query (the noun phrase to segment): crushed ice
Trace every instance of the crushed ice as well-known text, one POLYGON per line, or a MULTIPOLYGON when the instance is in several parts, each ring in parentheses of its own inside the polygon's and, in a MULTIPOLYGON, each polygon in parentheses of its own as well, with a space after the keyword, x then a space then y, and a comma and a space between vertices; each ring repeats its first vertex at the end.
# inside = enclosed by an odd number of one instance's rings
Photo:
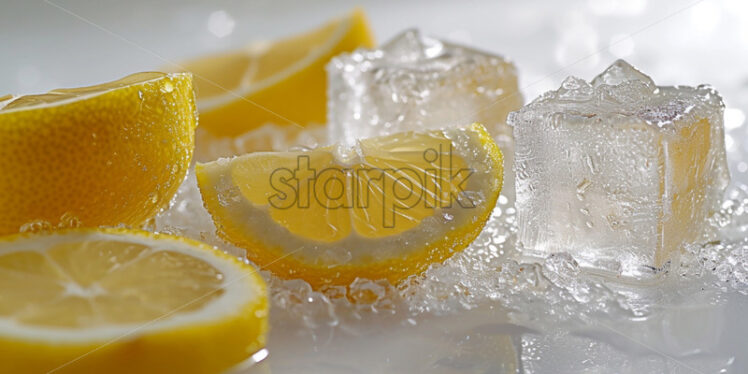
MULTIPOLYGON (((359 279, 348 287, 332 287, 316 292, 303 280, 281 280, 268 273, 263 274, 268 281, 274 313, 283 315, 275 318, 298 320, 309 329, 332 328, 346 323, 348 329, 371 314, 394 314, 405 323, 417 323, 419 314, 445 315, 457 313, 487 304, 494 304, 514 312, 522 318, 551 324, 564 321, 579 322, 602 315, 630 318, 645 316, 651 308, 632 295, 632 289, 612 289, 604 282, 584 274, 571 256, 565 253, 552 254, 541 264, 519 262, 515 244, 517 228, 514 208, 500 203, 482 232, 467 249, 441 264, 434 264, 423 274, 411 277, 396 287, 383 281, 359 279)), ((709 223, 718 226, 724 233, 725 240, 699 244, 687 248, 676 271, 671 271, 663 282, 663 287, 672 287, 682 282, 707 279, 701 286, 727 292, 734 290, 748 295, 748 241, 740 236, 748 227, 748 194, 745 188, 732 190, 721 211, 709 223)), ((210 243, 234 255, 243 256, 243 251, 218 238, 210 217, 203 207, 193 173, 190 173, 170 208, 157 217, 154 228, 158 231, 187 236, 210 243)), ((500 202, 510 201, 504 197, 500 202)))
MULTIPOLYGON (((708 223, 719 228, 721 240, 686 247, 680 263, 673 265, 663 281, 655 287, 638 288, 606 282, 584 273, 569 254, 559 253, 548 257, 541 263, 523 263, 515 246, 517 225, 513 199, 502 196, 484 230, 467 249, 441 264, 434 264, 421 275, 412 276, 397 287, 382 281, 359 279, 348 287, 337 286, 315 291, 303 280, 283 280, 263 271, 268 283, 272 308, 271 323, 275 329, 290 329, 295 336, 307 336, 314 342, 312 350, 320 350, 336 336, 374 336, 385 323, 412 328, 428 323, 430 316, 455 316, 486 308, 505 311, 513 323, 524 329, 514 344, 526 371, 541 370, 545 357, 566 356, 560 349, 574 350, 586 346, 590 349, 580 351, 607 358, 597 363, 610 368, 608 357, 633 368, 643 364, 641 372, 657 372, 657 368, 673 369, 674 361, 663 358, 616 351, 617 341, 628 335, 609 332, 611 336, 596 336, 612 326, 630 325, 632 336, 646 336, 652 327, 675 329, 691 311, 701 319, 700 311, 692 299, 710 298, 716 312, 724 312, 719 305, 723 295, 734 293, 748 295, 748 242, 745 238, 748 227, 748 187, 740 185, 729 190, 720 210, 708 223), (599 328, 594 333, 586 330, 594 326, 599 328), (666 305, 675 306, 675 313, 666 305)), ((168 210, 161 213, 152 225, 154 230, 192 237, 216 246, 234 255, 244 257, 244 251, 225 242, 217 236, 210 216, 203 207, 193 170, 190 172, 168 210)), ((706 368, 723 368, 732 364, 732 357, 698 358, 702 350, 690 350, 684 357, 706 368)), ((677 355, 683 353, 677 350, 669 354, 677 355)))

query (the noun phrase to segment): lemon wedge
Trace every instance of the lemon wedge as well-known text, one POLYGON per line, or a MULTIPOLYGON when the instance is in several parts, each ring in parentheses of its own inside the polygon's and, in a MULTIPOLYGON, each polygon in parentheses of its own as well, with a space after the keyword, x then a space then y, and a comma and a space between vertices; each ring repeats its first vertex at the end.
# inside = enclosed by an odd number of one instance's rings
POLYGON ((276 41, 252 44, 244 49, 206 56, 182 63, 180 68, 194 73, 199 106, 201 127, 214 135, 227 136, 237 136, 267 123, 304 126, 311 123, 322 124, 326 122, 326 78, 324 66, 334 55, 361 47, 373 47, 374 42, 363 11, 357 10, 344 17, 333 20, 318 28, 305 33, 276 41))
POLYGON ((264 282, 252 267, 210 246, 183 238, 122 229, 75 229, 35 235, 17 234, 0 239, 0 360, 5 373, 219 373, 248 359, 265 345, 268 307, 264 282))
POLYGON ((305 152, 259 152, 197 165, 196 173, 201 194, 221 236, 247 251, 250 260, 284 278, 302 278, 317 288, 327 285, 347 285, 357 278, 386 279, 394 284, 408 276, 419 273, 435 262, 440 262, 466 247, 480 232, 496 203, 502 184, 502 153, 482 125, 475 124, 468 127, 426 132, 411 132, 361 140, 353 146, 328 146, 305 152))
POLYGON ((54 90, 45 94, 3 98, 0 105, 0 235, 18 232, 24 224, 39 220, 58 225, 63 216, 74 217, 85 226, 116 225, 138 225, 152 217, 169 202, 186 175, 193 154, 196 113, 191 74, 138 73, 114 82, 83 88, 54 90))

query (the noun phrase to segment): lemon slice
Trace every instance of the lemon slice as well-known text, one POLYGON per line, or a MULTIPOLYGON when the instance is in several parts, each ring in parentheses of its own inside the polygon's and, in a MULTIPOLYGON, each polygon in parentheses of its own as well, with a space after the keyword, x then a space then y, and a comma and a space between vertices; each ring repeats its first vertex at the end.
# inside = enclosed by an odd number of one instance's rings
POLYGON ((196 165, 196 174, 204 202, 222 236, 239 247, 245 248, 252 261, 284 278, 303 278, 316 288, 326 285, 347 285, 357 278, 386 279, 393 283, 424 270, 432 263, 442 261, 466 247, 481 230, 495 205, 502 183, 502 154, 483 126, 476 124, 469 127, 419 133, 411 132, 361 140, 353 147, 331 146, 304 152, 255 153, 196 165))
POLYGON ((293 124, 326 123, 326 77, 324 66, 334 55, 361 47, 373 47, 374 42, 363 11, 357 10, 345 17, 334 20, 312 31, 285 39, 269 42, 252 44, 244 49, 200 58, 180 64, 184 70, 194 72, 199 103, 201 127, 216 135, 227 136, 236 136, 267 123, 273 123, 285 125, 293 124))
POLYGON ((0 239, 0 359, 4 372, 17 373, 218 373, 245 360, 264 347, 268 308, 264 283, 252 267, 207 245, 187 239, 138 231, 78 229, 40 235, 17 234, 0 239))
POLYGON ((170 201, 185 176, 193 155, 196 112, 190 74, 138 73, 114 82, 85 88, 53 90, 45 94, 7 98, 0 102, 0 212, 0 235, 18 232, 21 226, 32 221, 41 220, 57 225, 63 216, 76 217, 84 226, 117 225, 138 225, 153 216, 170 201))

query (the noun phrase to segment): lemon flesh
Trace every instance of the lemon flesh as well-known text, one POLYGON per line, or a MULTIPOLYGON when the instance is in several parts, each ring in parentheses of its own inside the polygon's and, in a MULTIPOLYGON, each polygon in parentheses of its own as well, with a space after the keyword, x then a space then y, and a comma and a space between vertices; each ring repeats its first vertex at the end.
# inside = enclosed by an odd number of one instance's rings
POLYGON ((483 126, 475 124, 469 127, 419 133, 411 132, 362 140, 350 150, 339 146, 325 147, 306 152, 256 153, 197 165, 196 173, 204 204, 214 219, 220 235, 237 246, 245 248, 251 260, 285 278, 302 278, 317 288, 327 285, 347 285, 357 278, 384 279, 394 283, 426 269, 431 263, 440 262, 466 247, 481 230, 496 203, 502 182, 502 154, 483 126))
POLYGON ((9 373, 40 373, 54 370, 58 373, 218 373, 246 359, 264 346, 267 327, 267 303, 264 283, 252 267, 209 246, 186 239, 138 231, 79 229, 41 235, 15 235, 0 239, 0 361, 9 373))
POLYGON ((138 73, 114 82, 83 88, 54 90, 44 94, 7 98, 0 102, 0 220, 0 235, 17 232, 26 223, 41 220, 56 225, 65 216, 77 218, 84 226, 117 225, 138 225, 152 217, 168 203, 185 177, 193 153, 196 112, 191 74, 138 73))
POLYGON ((311 123, 322 124, 326 119, 326 77, 324 66, 334 55, 361 47, 373 47, 374 42, 363 11, 356 10, 345 17, 333 20, 318 28, 296 36, 270 42, 253 44, 241 50, 198 58, 181 64, 181 68, 194 73, 199 103, 201 127, 218 136, 235 136, 269 123, 306 126, 311 123))

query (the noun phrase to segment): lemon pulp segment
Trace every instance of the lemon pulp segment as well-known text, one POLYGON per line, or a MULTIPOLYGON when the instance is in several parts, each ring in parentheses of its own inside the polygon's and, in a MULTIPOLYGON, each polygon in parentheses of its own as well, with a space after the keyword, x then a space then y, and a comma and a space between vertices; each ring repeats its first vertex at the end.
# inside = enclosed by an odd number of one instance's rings
POLYGON ((361 47, 372 47, 374 42, 363 11, 357 10, 344 17, 333 20, 317 29, 284 39, 262 43, 255 43, 243 49, 199 58, 181 64, 182 70, 194 72, 201 116, 201 127, 214 135, 225 136, 236 136, 267 123, 305 126, 311 123, 324 124, 326 119, 326 78, 324 66, 335 55, 361 47))
POLYGON ((53 234, 8 236, 0 240, 0 354, 4 369, 14 373, 39 373, 57 369, 61 373, 101 372, 112 373, 213 373, 222 371, 245 359, 264 346, 267 327, 267 304, 264 283, 253 268, 209 246, 186 239, 138 231, 78 229, 59 231, 53 234))

